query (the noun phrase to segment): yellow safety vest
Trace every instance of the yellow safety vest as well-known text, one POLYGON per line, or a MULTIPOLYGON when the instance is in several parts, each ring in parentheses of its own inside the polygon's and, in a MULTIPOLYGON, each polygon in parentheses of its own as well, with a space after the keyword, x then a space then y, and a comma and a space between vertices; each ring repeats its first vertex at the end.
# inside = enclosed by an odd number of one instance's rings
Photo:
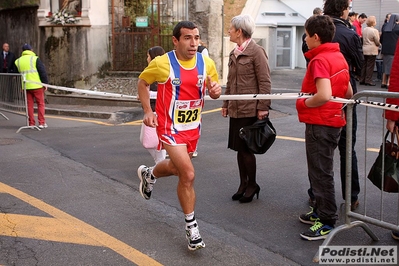
MULTIPOLYGON (((15 62, 16 67, 17 66, 19 73, 23 74, 26 80, 32 81, 40 83, 41 82, 39 74, 36 67, 36 63, 38 58, 35 53, 29 50, 26 50, 22 52, 22 56, 18 59, 15 62)), ((28 90, 33 89, 38 89, 43 87, 44 86, 34 83, 26 82, 24 87, 28 90)))

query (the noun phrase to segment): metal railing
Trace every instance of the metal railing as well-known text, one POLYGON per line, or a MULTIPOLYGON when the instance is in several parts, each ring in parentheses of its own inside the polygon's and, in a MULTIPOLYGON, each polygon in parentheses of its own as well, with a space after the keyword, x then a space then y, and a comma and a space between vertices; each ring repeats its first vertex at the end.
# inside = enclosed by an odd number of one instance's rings
MULTIPOLYGON (((361 227, 370 236, 373 241, 378 241, 379 239, 372 231, 368 225, 369 224, 395 231, 399 231, 399 214, 398 207, 395 211, 390 209, 390 212, 396 211, 396 224, 385 219, 387 215, 384 215, 384 203, 383 199, 386 192, 380 191, 379 217, 372 216, 367 214, 366 202, 369 198, 366 183, 370 182, 366 177, 361 188, 363 192, 364 206, 364 210, 363 214, 351 211, 351 196, 352 174, 352 130, 350 130, 353 125, 353 113, 354 103, 349 103, 347 106, 347 111, 346 116, 347 120, 346 141, 346 173, 345 204, 344 217, 345 223, 335 228, 324 241, 321 246, 322 247, 328 246, 335 236, 341 232, 347 230, 357 227, 361 227), (351 222, 351 218, 356 219, 351 222)), ((368 103, 370 97, 383 99, 383 104, 379 103, 374 106, 383 109, 387 98, 399 98, 399 93, 375 91, 363 91, 354 95, 353 99, 359 102, 368 103), (367 100, 360 100, 364 98, 367 100)), ((366 163, 367 153, 368 125, 368 108, 373 108, 373 103, 366 107, 365 120, 365 143, 364 147, 365 171, 369 171, 371 166, 367 167, 367 161, 366 163)), ((381 114, 380 119, 383 119, 381 134, 381 143, 385 143, 385 119, 381 114)), ((317 252, 313 259, 314 262, 319 262, 319 253, 317 252)))
MULTIPOLYGON (((19 74, 0 73, 0 111, 11 113, 24 116, 26 117, 26 126, 21 126, 17 131, 18 134, 22 129, 27 128, 32 128, 40 130, 37 126, 29 126, 29 118, 28 114, 26 90, 24 89, 25 83, 23 75, 19 74)), ((10 120, 4 113, 0 112, 0 114, 4 119, 10 120)))

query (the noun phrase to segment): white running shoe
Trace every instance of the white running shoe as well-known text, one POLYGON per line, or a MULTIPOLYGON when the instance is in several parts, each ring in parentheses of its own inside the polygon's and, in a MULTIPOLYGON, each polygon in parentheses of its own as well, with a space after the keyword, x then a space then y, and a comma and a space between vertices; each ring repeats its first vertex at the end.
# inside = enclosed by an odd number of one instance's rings
POLYGON ((149 200, 153 189, 153 185, 155 184, 156 180, 157 179, 153 178, 150 172, 150 168, 144 165, 142 165, 138 168, 137 173, 140 180, 140 184, 139 189, 140 193, 144 199, 149 200))
POLYGON ((194 251, 205 247, 205 243, 203 241, 199 232, 198 226, 196 223, 186 228, 186 237, 188 241, 188 248, 189 250, 194 251))

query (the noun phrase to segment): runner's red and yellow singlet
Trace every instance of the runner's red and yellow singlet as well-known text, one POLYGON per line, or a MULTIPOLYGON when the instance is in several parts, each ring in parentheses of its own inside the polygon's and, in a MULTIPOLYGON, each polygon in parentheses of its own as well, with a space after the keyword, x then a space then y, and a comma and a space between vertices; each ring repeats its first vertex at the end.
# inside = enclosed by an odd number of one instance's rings
POLYGON ((181 66, 176 57, 174 51, 167 52, 170 68, 168 79, 163 83, 158 83, 158 89, 156 105, 156 113, 158 117, 158 124, 157 131, 161 141, 171 144, 180 144, 179 138, 187 139, 187 141, 196 140, 199 138, 201 127, 201 115, 204 104, 206 69, 203 57, 199 52, 196 56, 196 63, 193 68, 188 69, 181 66), (180 135, 178 139, 176 135, 180 135))

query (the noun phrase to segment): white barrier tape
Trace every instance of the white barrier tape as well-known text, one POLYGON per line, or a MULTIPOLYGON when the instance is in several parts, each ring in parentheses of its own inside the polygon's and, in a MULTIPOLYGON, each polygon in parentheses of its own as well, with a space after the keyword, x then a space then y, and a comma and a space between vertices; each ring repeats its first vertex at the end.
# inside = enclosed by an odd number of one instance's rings
MULTIPOLYGON (((272 94, 251 94, 229 95, 222 95, 217 99, 213 99, 208 95, 204 96, 205 100, 252 100, 279 99, 289 99, 308 98, 314 95, 313 94, 301 93, 276 93, 272 94)), ((137 96, 135 96, 120 94, 94 91, 79 89, 57 86, 31 81, 25 81, 28 82, 38 84, 44 86, 55 89, 78 93, 81 94, 93 95, 120 98, 137 99, 137 96)), ((331 97, 330 101, 346 104, 352 103, 361 105, 371 107, 388 110, 399 111, 399 106, 397 105, 389 104, 378 102, 358 100, 340 98, 338 97, 331 97)), ((156 97, 151 97, 151 99, 156 99, 156 97)))
POLYGON ((112 93, 95 91, 80 89, 71 88, 59 86, 51 85, 43 83, 41 83, 33 81, 25 81, 27 82, 36 84, 41 85, 46 87, 55 89, 60 90, 82 94, 92 95, 101 96, 105 96, 109 97, 120 98, 137 99, 137 96, 134 96, 122 94, 112 93))

